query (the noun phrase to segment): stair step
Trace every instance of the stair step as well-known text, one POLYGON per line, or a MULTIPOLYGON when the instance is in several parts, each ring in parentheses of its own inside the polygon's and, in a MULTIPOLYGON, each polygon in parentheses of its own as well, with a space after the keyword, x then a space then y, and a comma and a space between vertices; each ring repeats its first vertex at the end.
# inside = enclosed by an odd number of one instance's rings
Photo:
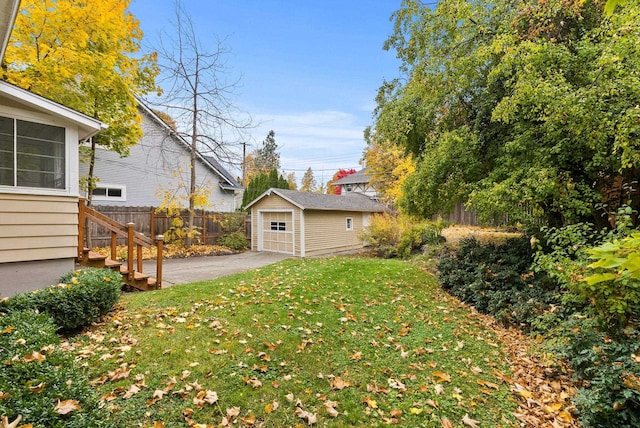
POLYGON ((105 267, 114 269, 119 267, 122 266, 122 262, 117 261, 110 259, 106 259, 105 262, 105 267))

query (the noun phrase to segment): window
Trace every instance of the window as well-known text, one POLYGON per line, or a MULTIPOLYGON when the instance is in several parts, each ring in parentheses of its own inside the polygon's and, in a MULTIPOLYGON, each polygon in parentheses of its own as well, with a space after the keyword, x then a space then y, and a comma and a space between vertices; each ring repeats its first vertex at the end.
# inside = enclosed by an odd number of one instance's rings
POLYGON ((354 218, 348 217, 346 219, 346 231, 352 231, 354 230, 353 219, 354 218))
POLYGON ((353 191, 353 184, 347 184, 344 186, 346 191, 349 192, 353 191))
POLYGON ((270 230, 273 231, 286 231, 286 224, 285 222, 281 222, 274 221, 270 222, 270 230))
POLYGON ((65 128, 10 118, 0 116, 0 185, 18 187, 27 187, 57 189, 66 189, 65 128))
POLYGON ((122 185, 113 185, 101 183, 92 191, 93 200, 100 201, 126 201, 126 186, 122 185))

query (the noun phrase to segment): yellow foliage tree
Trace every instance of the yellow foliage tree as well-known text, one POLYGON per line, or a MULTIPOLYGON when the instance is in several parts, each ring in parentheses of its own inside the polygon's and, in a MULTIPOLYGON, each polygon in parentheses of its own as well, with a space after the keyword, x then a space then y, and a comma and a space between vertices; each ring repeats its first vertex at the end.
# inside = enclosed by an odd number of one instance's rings
POLYGON ((377 142, 370 142, 366 148, 364 156, 370 177, 370 183, 377 191, 380 199, 386 202, 395 203, 402 196, 404 182, 407 176, 415 170, 415 163, 411 154, 407 154, 400 148, 391 142, 387 141, 383 143, 377 142))
POLYGON ((123 156, 127 156, 129 147, 137 143, 142 134, 136 97, 158 90, 155 84, 155 78, 158 72, 155 55, 138 55, 142 33, 139 28, 139 22, 127 10, 130 0, 79 1, 75 0, 22 0, 21 5, 0 72, 2 79, 35 93, 46 97, 106 123, 110 127, 93 139, 90 149, 85 154, 89 160, 89 177, 84 183, 90 199, 96 181, 93 175, 96 145, 115 151, 123 156))

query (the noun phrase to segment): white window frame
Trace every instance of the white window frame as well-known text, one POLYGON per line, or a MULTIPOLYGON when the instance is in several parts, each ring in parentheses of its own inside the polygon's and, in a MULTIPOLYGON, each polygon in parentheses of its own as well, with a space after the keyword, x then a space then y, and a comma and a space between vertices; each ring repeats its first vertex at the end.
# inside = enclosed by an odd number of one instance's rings
POLYGON ((353 231, 354 229, 354 221, 353 217, 346 217, 346 231, 353 231))
POLYGON ((56 196, 79 196, 79 178, 77 169, 70 166, 79 164, 78 145, 78 134, 76 128, 70 127, 68 123, 51 117, 51 115, 33 111, 26 112, 25 110, 0 104, 0 115, 11 118, 32 122, 61 127, 65 128, 65 160, 66 158, 65 173, 66 181, 64 189, 6 186, 0 185, 0 189, 3 193, 20 194, 56 196))
POLYGON ((119 201, 123 202, 126 201, 126 185, 121 185, 105 183, 98 183, 95 189, 105 189, 105 195, 93 195, 92 198, 93 201, 119 201), (116 189, 121 191, 121 196, 108 196, 109 190, 111 189, 116 189))

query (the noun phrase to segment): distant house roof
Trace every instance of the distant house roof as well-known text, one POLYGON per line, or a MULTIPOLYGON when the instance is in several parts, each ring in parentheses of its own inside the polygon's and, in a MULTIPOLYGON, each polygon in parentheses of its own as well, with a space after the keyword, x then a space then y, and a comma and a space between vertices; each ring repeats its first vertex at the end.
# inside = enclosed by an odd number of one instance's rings
MULTIPOLYGON (((223 166, 214 158, 210 156, 206 156, 199 152, 197 152, 197 157, 201 160, 203 164, 214 172, 224 180, 219 183, 220 188, 224 190, 240 190, 243 188, 223 166)), ((138 103, 141 109, 153 120, 160 126, 164 128, 168 135, 174 137, 177 142, 183 146, 186 150, 190 150, 190 144, 177 132, 173 129, 163 120, 149 107, 138 98, 138 103)))
POLYGON ((368 169, 366 168, 346 176, 340 179, 333 183, 334 186, 338 185, 338 186, 350 184, 367 183, 370 181, 370 177, 368 174, 368 169))
POLYGON ((248 204, 246 208, 249 208, 263 198, 276 194, 301 209, 336 211, 380 212, 384 212, 386 209, 384 205, 364 195, 355 193, 347 195, 331 195, 272 188, 248 204))
POLYGON ((28 107, 36 111, 60 117, 74 124, 78 127, 78 139, 83 140, 91 137, 100 131, 107 128, 107 125, 100 121, 83 114, 65 106, 8 83, 4 81, 0 81, 0 96, 11 100, 28 107))
POLYGON ((228 190, 238 190, 243 188, 232 175, 214 158, 210 156, 203 155, 204 160, 208 162, 214 170, 215 169, 222 176, 227 180, 228 184, 226 187, 222 187, 228 190))
POLYGON ((0 62, 2 61, 6 48, 8 44, 15 19, 17 15, 20 4, 20 0, 9 0, 0 2, 0 62))

